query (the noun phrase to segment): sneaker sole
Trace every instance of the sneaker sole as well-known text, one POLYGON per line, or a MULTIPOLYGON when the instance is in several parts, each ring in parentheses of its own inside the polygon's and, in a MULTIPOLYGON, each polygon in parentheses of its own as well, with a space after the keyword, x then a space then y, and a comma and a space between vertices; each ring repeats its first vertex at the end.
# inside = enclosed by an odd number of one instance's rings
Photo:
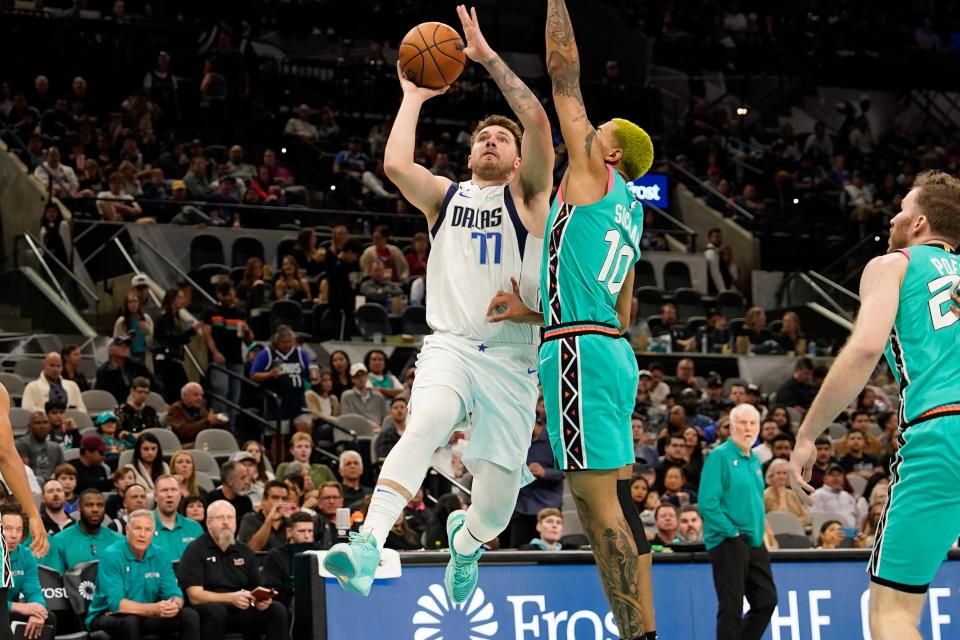
POLYGON ((324 560, 324 568, 335 577, 342 588, 347 591, 363 596, 367 596, 372 588, 373 578, 361 576, 359 570, 350 554, 344 551, 330 551, 324 560))

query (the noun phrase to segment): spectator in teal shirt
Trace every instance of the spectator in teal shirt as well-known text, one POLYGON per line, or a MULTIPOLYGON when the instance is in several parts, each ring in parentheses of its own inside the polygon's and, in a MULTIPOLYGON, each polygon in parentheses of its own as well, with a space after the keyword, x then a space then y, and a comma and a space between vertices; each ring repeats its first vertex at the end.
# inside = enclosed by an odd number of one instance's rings
POLYGON ((187 546, 194 540, 202 536, 204 532, 200 524, 182 515, 178 511, 182 496, 177 478, 172 475, 160 475, 155 482, 154 499, 156 504, 155 519, 155 544, 165 549, 168 557, 172 560, 179 560, 187 546))
POLYGON ((163 636, 177 632, 182 640, 200 640, 199 615, 192 609, 184 609, 184 600, 170 561, 164 550, 154 547, 154 514, 147 510, 138 510, 129 515, 125 539, 121 539, 103 551, 100 557, 95 594, 85 621, 91 631, 104 631, 116 640, 124 640, 149 635, 163 636))
POLYGON ((0 520, 9 555, 10 567, 13 583, 7 590, 7 600, 10 606, 10 622, 22 622, 26 624, 25 635, 28 638, 38 637, 46 624, 55 634, 56 626, 56 616, 47 609, 39 580, 38 565, 29 548, 21 544, 24 531, 25 518, 17 504, 7 504, 0 508, 0 520))
POLYGON ((717 638, 727 640, 760 640, 777 604, 777 596, 770 565, 769 555, 763 541, 765 530, 764 483, 759 460, 751 448, 759 433, 759 413, 753 405, 739 404, 730 413, 730 438, 712 451, 706 460, 701 477, 699 502, 703 523, 705 542, 711 562, 718 601, 717 638), (745 594, 751 610, 743 617, 743 601, 745 594))
POLYGON ((74 526, 69 527, 52 537, 49 553, 40 562, 61 573, 66 572, 78 564, 99 559, 99 554, 115 542, 123 538, 120 534, 102 525, 105 509, 104 495, 98 489, 86 489, 79 496, 79 522, 74 526))

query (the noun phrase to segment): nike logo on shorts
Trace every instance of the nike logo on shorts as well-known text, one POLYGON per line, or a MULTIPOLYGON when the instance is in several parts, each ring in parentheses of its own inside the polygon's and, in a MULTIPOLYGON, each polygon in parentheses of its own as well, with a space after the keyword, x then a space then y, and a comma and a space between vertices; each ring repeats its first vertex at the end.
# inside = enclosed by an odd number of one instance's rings
POLYGON ((537 372, 537 369, 528 367, 527 370, 527 374, 533 374, 537 372))

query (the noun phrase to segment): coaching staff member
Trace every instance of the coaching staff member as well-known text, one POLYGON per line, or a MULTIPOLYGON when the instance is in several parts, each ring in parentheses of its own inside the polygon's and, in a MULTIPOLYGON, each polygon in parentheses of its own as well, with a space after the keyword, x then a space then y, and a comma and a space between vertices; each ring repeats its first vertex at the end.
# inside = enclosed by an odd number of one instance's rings
POLYGON ((765 514, 763 497, 764 483, 759 460, 751 449, 759 434, 759 412, 750 404, 739 404, 730 413, 730 438, 714 450, 704 463, 700 486, 699 504, 704 524, 705 543, 711 561, 718 601, 717 640, 760 640, 778 602, 770 565, 769 555, 763 543, 765 528, 765 514), (750 612, 744 617, 742 613, 744 595, 750 604, 750 612))
POLYGON ((143 509, 131 512, 127 518, 126 537, 110 546, 100 554, 96 590, 87 617, 88 628, 92 631, 104 631, 112 638, 118 640, 138 639, 143 635, 162 635, 178 633, 181 640, 200 640, 198 615, 196 611, 184 608, 183 595, 177 583, 172 564, 165 551, 154 546, 155 521, 153 512, 143 509))
POLYGON ((250 592, 262 584, 255 554, 249 547, 236 543, 236 509, 226 500, 216 500, 208 506, 206 519, 208 533, 188 544, 180 563, 180 583, 192 606, 199 612, 203 640, 222 640, 227 632, 239 632, 245 635, 263 633, 267 640, 285 640, 288 636, 287 610, 283 605, 270 599, 257 601, 250 592))

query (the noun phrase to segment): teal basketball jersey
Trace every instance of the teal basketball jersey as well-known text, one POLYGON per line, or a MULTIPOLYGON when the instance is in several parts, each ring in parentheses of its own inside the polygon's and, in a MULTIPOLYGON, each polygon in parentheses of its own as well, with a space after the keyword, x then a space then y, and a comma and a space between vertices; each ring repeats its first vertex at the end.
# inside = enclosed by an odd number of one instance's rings
POLYGON ((597 323, 618 329, 619 323, 616 308, 616 299, 630 270, 639 258, 642 221, 642 208, 619 173, 608 165, 609 177, 607 195, 591 205, 569 205, 562 202, 562 189, 554 200, 548 217, 541 269, 541 300, 546 328, 569 323, 597 323))
POLYGON ((960 281, 960 257, 948 252, 938 245, 919 245, 900 250, 910 261, 900 288, 898 312, 886 351, 886 357, 899 384, 901 393, 900 424, 906 425, 952 413, 960 413, 960 390, 956 387, 960 375, 960 358, 956 352, 960 342, 960 318, 951 311, 951 292, 955 291, 960 281))

